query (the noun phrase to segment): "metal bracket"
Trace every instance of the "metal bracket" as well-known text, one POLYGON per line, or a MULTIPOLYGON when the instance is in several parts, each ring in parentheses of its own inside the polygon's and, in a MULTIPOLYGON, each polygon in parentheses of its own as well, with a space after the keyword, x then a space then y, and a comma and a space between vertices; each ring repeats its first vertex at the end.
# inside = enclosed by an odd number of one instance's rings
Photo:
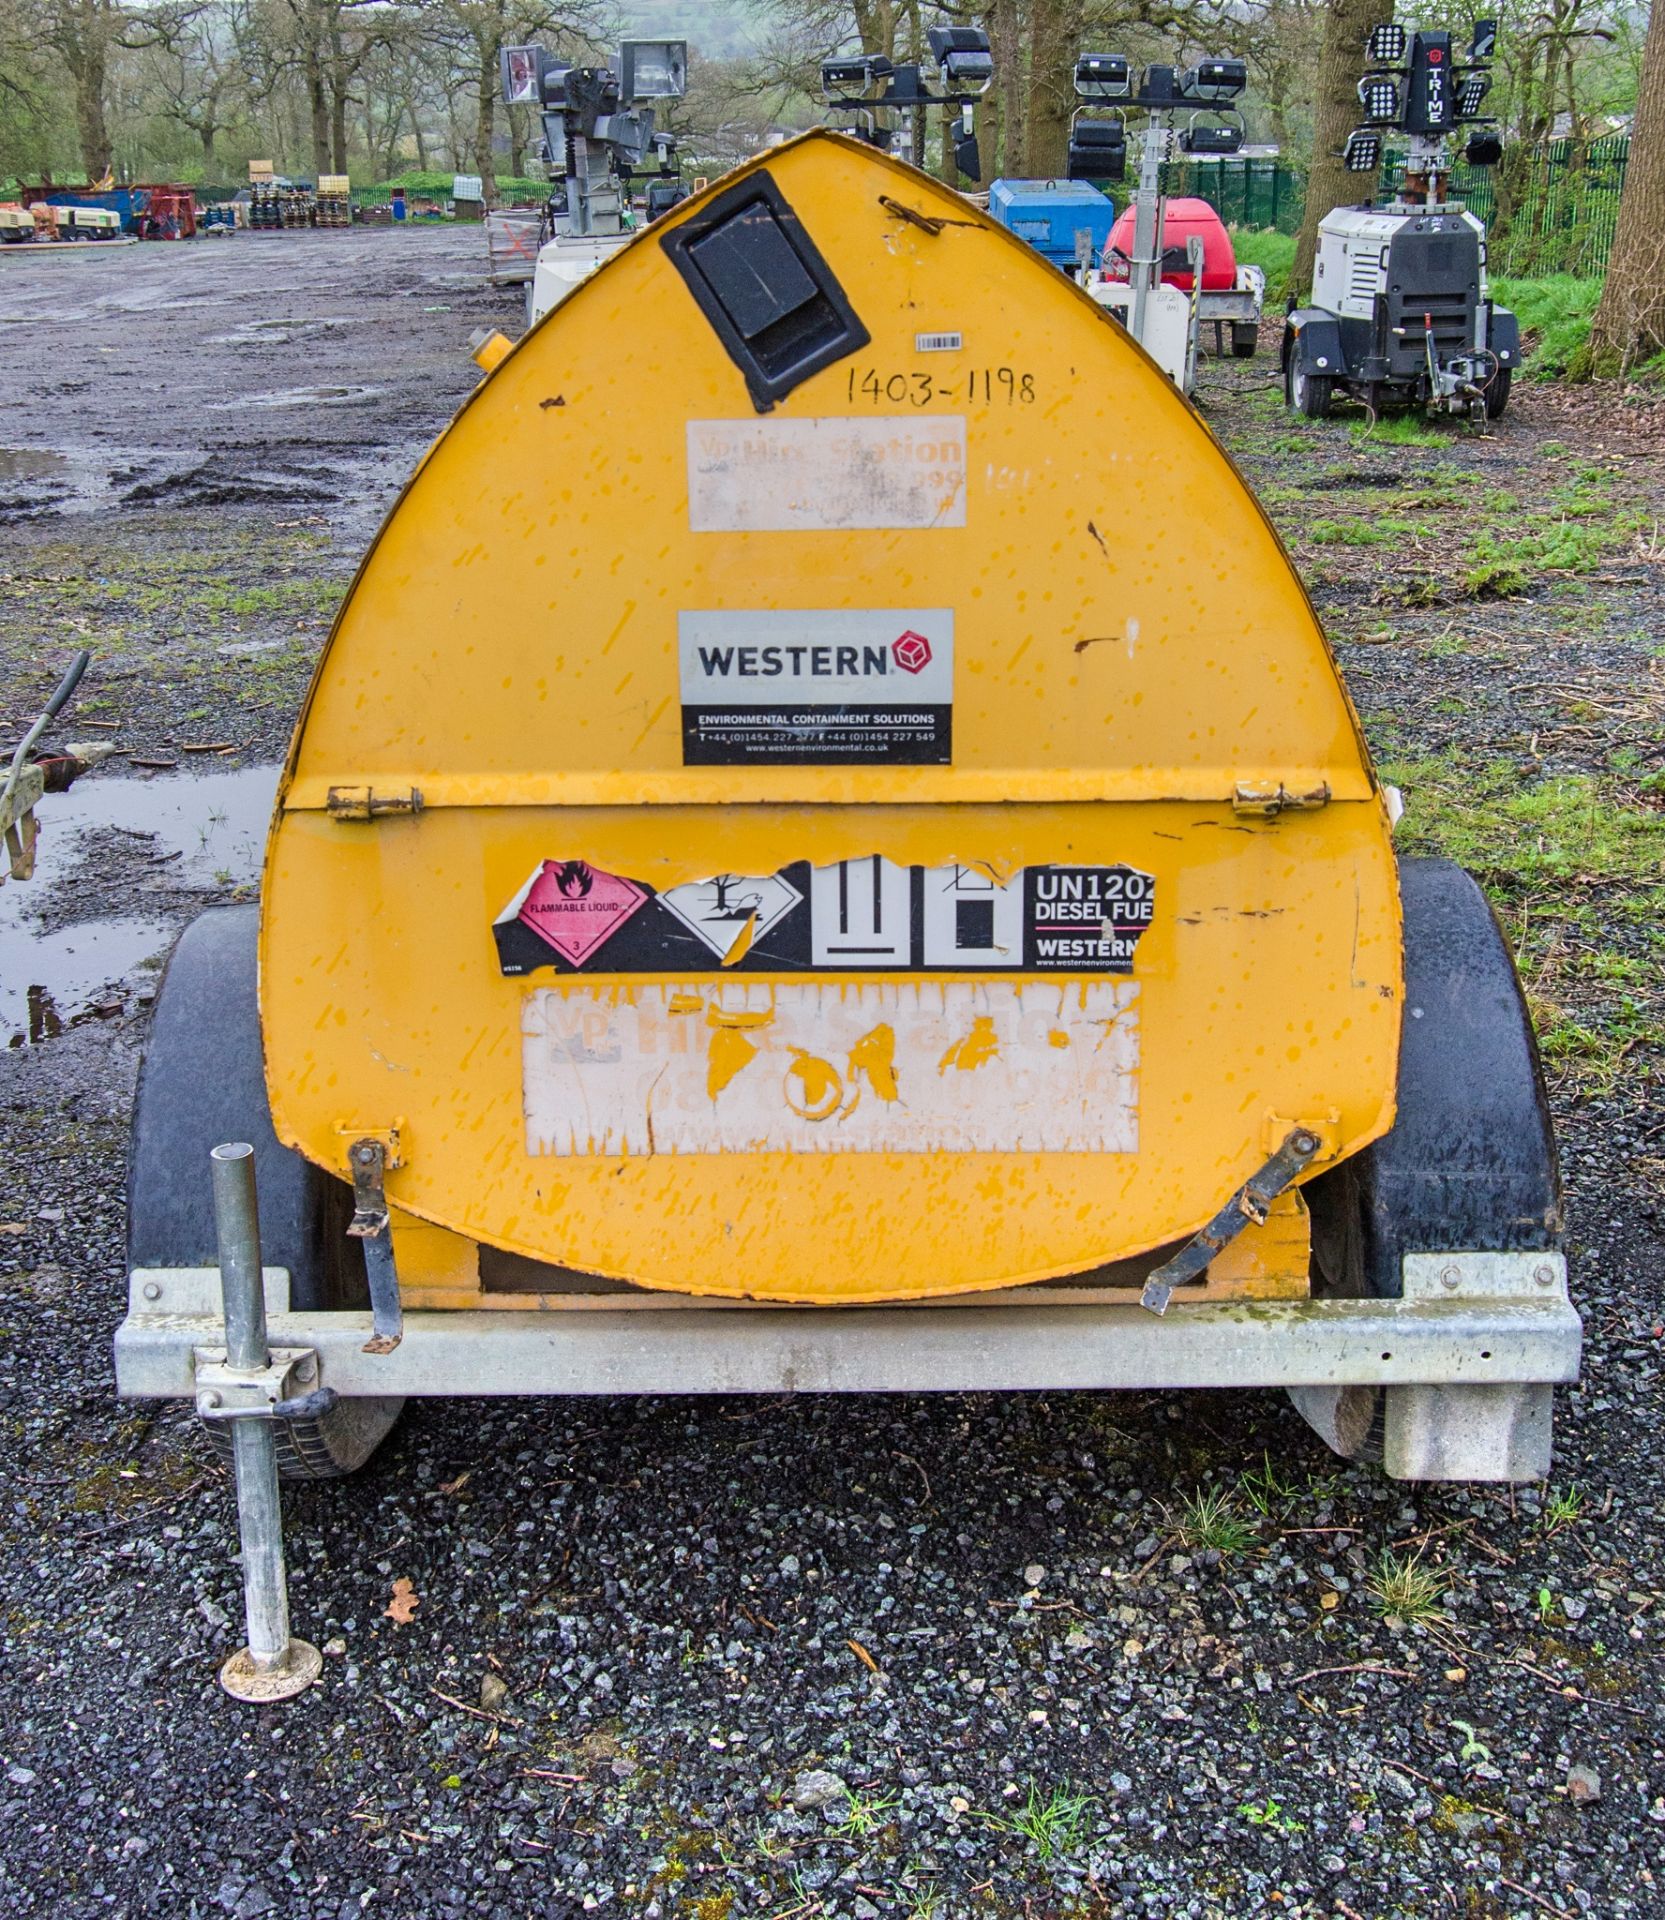
POLYGON ((373 1316, 373 1335, 362 1350, 381 1355, 395 1350, 403 1335, 403 1316, 384 1179, 390 1156, 388 1145, 380 1139, 368 1136, 356 1140, 348 1152, 354 1187, 355 1211, 346 1233, 362 1241, 373 1316))
POLYGON ((1232 805, 1235 815, 1273 819, 1285 812, 1318 810, 1328 804, 1332 794, 1326 782, 1306 792, 1292 792, 1280 781, 1270 782, 1240 782, 1234 787, 1232 805))
POLYGON ((328 789, 326 809, 329 818, 342 821, 366 821, 389 816, 410 816, 419 813, 425 804, 420 789, 411 788, 395 792, 378 792, 370 786, 338 786, 328 789))
POLYGON ((196 1411, 204 1420, 232 1420, 248 1418, 294 1418, 314 1416, 337 1398, 331 1389, 306 1390, 317 1381, 319 1362, 316 1350, 310 1347, 270 1348, 268 1364, 262 1369, 251 1371, 230 1366, 225 1348, 195 1348, 196 1411))
POLYGON ((1272 1202, 1313 1162, 1323 1143, 1318 1135, 1303 1127, 1291 1131, 1275 1154, 1231 1196, 1208 1224, 1177 1254, 1149 1275, 1142 1291, 1140 1305, 1159 1316, 1165 1312, 1175 1288, 1200 1279, 1215 1256, 1249 1224, 1264 1225, 1272 1202))

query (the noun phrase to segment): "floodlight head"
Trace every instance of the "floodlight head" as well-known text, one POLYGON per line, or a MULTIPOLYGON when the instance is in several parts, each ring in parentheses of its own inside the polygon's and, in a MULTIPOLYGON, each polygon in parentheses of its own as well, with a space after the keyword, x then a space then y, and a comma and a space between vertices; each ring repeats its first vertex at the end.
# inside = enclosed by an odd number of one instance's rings
POLYGON ((1491 87, 1490 77, 1482 73, 1469 73, 1460 81, 1457 92, 1457 111, 1459 119, 1471 119, 1477 116, 1483 102, 1491 87))
POLYGON ((500 48, 500 96, 505 105, 537 105, 541 104, 543 76, 551 58, 542 46, 534 44, 500 48))
POLYGON ((1178 144, 1181 151, 1190 155, 1224 155, 1239 152, 1243 141, 1243 129, 1240 125, 1217 123, 1192 124, 1178 135, 1178 144))
POLYGON ((965 27, 935 27, 928 29, 927 37, 931 52, 943 74, 948 87, 955 92, 985 92, 992 81, 994 68, 989 38, 981 29, 965 27))
POLYGON ((1377 170, 1381 162, 1382 142, 1379 134, 1364 130, 1356 130, 1349 135, 1342 154, 1344 170, 1355 173, 1370 173, 1377 170))
POLYGON ((1068 177, 1072 179, 1121 181, 1125 176, 1127 148, 1125 126, 1119 117, 1100 120, 1081 119, 1072 123, 1068 153, 1068 177))
POLYGON ((1503 151, 1502 140, 1496 132, 1476 130, 1470 134, 1465 151, 1465 159, 1470 166, 1483 167, 1495 165, 1501 160, 1503 151))
POLYGON ((1498 24, 1495 19, 1482 19, 1475 22, 1470 49, 1470 58, 1476 61, 1486 61, 1492 59, 1495 49, 1498 24))
POLYGON ((1179 91, 1186 100, 1221 102, 1237 98, 1244 92, 1247 82, 1246 61, 1235 57, 1205 59, 1185 71, 1180 78, 1179 91))
POLYGON ((1404 59, 1408 45, 1407 30, 1401 25, 1389 22, 1378 25, 1371 30, 1366 42, 1366 59, 1374 66, 1395 66, 1404 59))
POLYGON ((1124 99, 1130 95, 1132 78, 1129 60, 1122 55, 1089 53, 1079 57, 1075 67, 1074 85, 1077 95, 1085 99, 1100 101, 1124 99))
POLYGON ((823 92, 829 98, 840 95, 874 98, 881 94, 893 71, 892 62, 885 56, 865 53, 851 56, 831 57, 821 62, 821 77, 823 92))
POLYGON ((1400 97, 1397 83, 1388 77, 1372 75, 1360 80, 1357 93, 1367 121, 1379 125, 1397 123, 1400 110, 1400 97))
POLYGON ((622 97, 628 102, 682 98, 687 93, 687 43, 682 40, 625 39, 620 46, 619 72, 622 97))

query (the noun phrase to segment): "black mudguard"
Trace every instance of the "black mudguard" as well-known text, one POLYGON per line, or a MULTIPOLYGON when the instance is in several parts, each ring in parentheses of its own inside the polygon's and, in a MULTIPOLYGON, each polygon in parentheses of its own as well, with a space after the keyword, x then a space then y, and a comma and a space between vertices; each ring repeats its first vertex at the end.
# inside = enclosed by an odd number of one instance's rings
POLYGON ((241 1140, 253 1144, 263 1264, 289 1268, 291 1305, 297 1310, 358 1308, 369 1301, 359 1242, 345 1239, 352 1190, 278 1142, 273 1129, 264 1073, 257 1002, 258 906, 209 909, 187 926, 172 950, 160 987, 137 1093, 128 1167, 128 1267, 214 1267, 217 1261, 209 1153, 216 1144, 241 1140))
POLYGON ((1295 309, 1286 320, 1283 353, 1285 367, 1296 365, 1309 376, 1345 378, 1346 370, 1339 323, 1335 315, 1319 309, 1295 309))
POLYGON ((1509 310, 1490 303, 1488 310, 1487 343, 1490 350, 1495 353, 1501 366, 1512 371, 1521 366, 1520 332, 1517 316, 1509 310))
POLYGON ((1313 1213, 1315 1249, 1327 1290, 1395 1298, 1402 1294, 1402 1258, 1407 1253, 1464 1250, 1530 1251, 1558 1249, 1562 1239, 1562 1203, 1556 1150, 1535 1037, 1508 947, 1490 906, 1472 878, 1452 862, 1405 858, 1398 864, 1404 917, 1406 999, 1400 1051, 1397 1118, 1391 1133, 1305 1189, 1313 1213))

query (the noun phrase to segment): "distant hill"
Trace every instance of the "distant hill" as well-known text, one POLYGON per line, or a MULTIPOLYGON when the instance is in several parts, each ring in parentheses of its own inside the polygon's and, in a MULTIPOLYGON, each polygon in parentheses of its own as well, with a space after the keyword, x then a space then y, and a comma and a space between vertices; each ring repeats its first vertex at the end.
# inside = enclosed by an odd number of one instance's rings
POLYGON ((752 23, 742 9, 713 0, 625 0, 622 10, 626 37, 682 37, 707 58, 732 58, 744 56, 756 46, 752 23))

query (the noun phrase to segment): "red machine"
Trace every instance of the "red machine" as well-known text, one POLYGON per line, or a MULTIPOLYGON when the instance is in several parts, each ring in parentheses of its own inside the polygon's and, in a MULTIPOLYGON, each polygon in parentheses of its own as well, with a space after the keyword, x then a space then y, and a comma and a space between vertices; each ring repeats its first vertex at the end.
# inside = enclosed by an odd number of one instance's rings
MULTIPOLYGON (((1190 291, 1191 274, 1187 261, 1187 241, 1194 233, 1202 238, 1204 250, 1202 290, 1206 292, 1230 292, 1238 287, 1236 258, 1228 232, 1215 209, 1203 198, 1168 198, 1163 223, 1163 283, 1190 291)), ((1104 270, 1108 278, 1126 278, 1134 244, 1135 208, 1130 204, 1113 226, 1104 253, 1104 270)))

